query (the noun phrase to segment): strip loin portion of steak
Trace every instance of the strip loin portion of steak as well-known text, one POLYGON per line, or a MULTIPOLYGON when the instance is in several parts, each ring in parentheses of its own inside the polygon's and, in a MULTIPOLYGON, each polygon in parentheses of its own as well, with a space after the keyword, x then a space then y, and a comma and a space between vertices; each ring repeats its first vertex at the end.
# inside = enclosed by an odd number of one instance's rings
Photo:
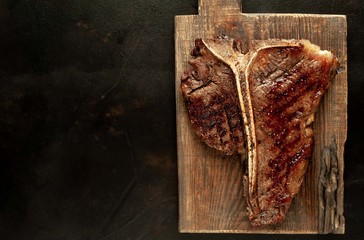
POLYGON ((196 39, 194 48, 191 53, 194 58, 188 62, 194 70, 186 70, 181 79, 181 91, 187 103, 188 111, 192 126, 195 131, 207 145, 225 153, 231 155, 237 152, 242 154, 244 147, 243 127, 235 81, 235 77, 230 68, 223 62, 217 59, 205 46, 201 39, 196 39))
POLYGON ((237 50, 237 40, 223 39, 202 40, 202 44, 214 57, 228 66, 235 77, 236 84, 230 86, 235 88, 236 96, 234 100, 241 110, 241 118, 243 123, 248 163, 247 174, 244 179, 245 193, 248 209, 248 216, 253 226, 271 225, 281 223, 285 218, 292 200, 300 190, 304 175, 311 158, 314 144, 312 125, 317 108, 324 93, 329 86, 329 82, 335 77, 339 64, 337 58, 327 51, 323 51, 317 46, 305 40, 285 40, 277 39, 254 42, 249 52, 244 54, 237 50))
POLYGON ((249 218, 254 226, 280 223, 284 220, 289 207, 294 196, 299 192, 306 170, 311 158, 314 144, 312 125, 315 113, 322 97, 336 73, 339 66, 338 60, 329 52, 320 50, 317 46, 303 40, 299 41, 266 42, 261 42, 257 48, 251 56, 250 61, 245 73, 248 89, 251 100, 251 106, 254 122, 250 125, 255 135, 253 158, 248 162, 255 174, 250 176, 249 189, 251 193, 247 199, 249 207, 249 218))

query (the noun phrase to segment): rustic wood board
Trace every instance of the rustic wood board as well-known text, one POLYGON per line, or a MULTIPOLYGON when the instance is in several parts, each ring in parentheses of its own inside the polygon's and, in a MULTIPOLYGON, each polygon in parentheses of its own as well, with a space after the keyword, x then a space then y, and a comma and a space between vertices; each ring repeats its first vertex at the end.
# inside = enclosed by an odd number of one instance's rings
POLYGON ((199 0, 199 15, 181 16, 175 16, 176 97, 179 194, 179 232, 215 232, 240 233, 344 233, 345 225, 343 210, 343 198, 344 184, 343 177, 344 161, 343 157, 347 128, 347 61, 346 44, 347 28, 346 17, 341 15, 281 14, 241 14, 241 0, 199 0), (284 223, 276 226, 257 228, 251 227, 246 215, 246 205, 243 195, 242 178, 243 174, 239 157, 227 157, 206 146, 191 129, 185 104, 179 90, 181 74, 188 66, 187 61, 191 58, 189 54, 194 45, 194 39, 199 37, 206 38, 211 38, 222 34, 235 38, 243 38, 248 40, 276 38, 291 39, 307 39, 324 49, 332 51, 339 59, 342 67, 322 101, 315 118, 314 130, 315 134, 315 147, 313 157, 300 192, 294 200, 284 223))

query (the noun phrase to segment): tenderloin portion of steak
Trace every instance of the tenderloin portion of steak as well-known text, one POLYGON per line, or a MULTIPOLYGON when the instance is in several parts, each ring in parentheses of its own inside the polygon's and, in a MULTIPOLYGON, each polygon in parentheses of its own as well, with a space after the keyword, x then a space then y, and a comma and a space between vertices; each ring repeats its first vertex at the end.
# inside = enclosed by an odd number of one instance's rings
POLYGON ((311 159, 314 143, 312 125, 315 113, 322 97, 329 85, 330 80, 336 75, 339 65, 338 61, 330 52, 321 50, 316 46, 307 41, 274 41, 262 42, 252 52, 248 65, 244 74, 245 83, 242 88, 246 95, 250 95, 249 111, 245 113, 251 115, 249 119, 254 119, 250 124, 250 130, 254 136, 250 141, 252 148, 253 154, 249 160, 249 193, 247 199, 249 207, 249 218, 254 226, 279 223, 283 221, 294 196, 299 192, 307 166, 311 159))
POLYGON ((225 153, 231 155, 237 152, 242 154, 244 147, 243 128, 240 108, 239 104, 236 84, 234 75, 230 68, 223 62, 216 58, 206 47, 201 39, 196 39, 194 48, 191 53, 194 58, 188 62, 194 70, 186 70, 181 79, 181 84, 180 89, 187 103, 188 111, 192 126, 195 131, 207 145, 225 153))
MULTIPOLYGON (((284 220, 292 200, 300 190, 304 175, 311 158, 314 144, 312 125, 317 108, 324 93, 337 72, 339 65, 337 58, 330 52, 322 50, 317 46, 305 40, 284 40, 278 39, 254 42, 247 54, 241 53, 238 42, 227 38, 207 40, 198 40, 205 50, 228 71, 231 81, 222 80, 231 83, 229 91, 221 91, 219 87, 219 94, 227 93, 224 102, 228 102, 229 106, 235 103, 237 113, 241 114, 240 123, 243 123, 244 136, 247 150, 247 173, 244 179, 244 188, 248 209, 248 216, 253 226, 271 225, 280 223, 284 220)), ((199 110, 191 110, 191 102, 189 108, 192 125, 196 125, 193 114, 209 112, 206 108, 215 106, 211 100, 211 91, 199 91, 199 99, 208 99, 205 104, 194 106, 203 108, 199 110)), ((192 82, 188 85, 194 85, 193 89, 205 89, 210 81, 204 80, 198 84, 194 79, 202 79, 201 75, 192 79, 193 74, 187 73, 183 78, 181 89, 187 80, 192 82)), ((204 136, 204 129, 200 127, 198 134, 204 136)), ((183 91, 187 99, 195 91, 190 91, 188 95, 183 91)), ((222 82, 218 78, 214 78, 214 82, 222 82)), ((205 120, 200 122, 207 123, 213 120, 205 120)), ((217 135, 208 132, 209 136, 217 135)), ((210 71, 206 71, 206 75, 210 75, 210 71)), ((239 126, 238 131, 243 131, 239 126)))

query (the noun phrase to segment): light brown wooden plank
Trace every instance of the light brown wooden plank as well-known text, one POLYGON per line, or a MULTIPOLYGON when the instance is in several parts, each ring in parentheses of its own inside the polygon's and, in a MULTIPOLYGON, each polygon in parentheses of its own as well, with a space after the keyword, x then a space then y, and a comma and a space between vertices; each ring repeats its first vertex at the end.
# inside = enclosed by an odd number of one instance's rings
POLYGON ((338 15, 272 14, 240 14, 241 1, 231 0, 199 0, 199 15, 193 16, 175 16, 176 95, 179 195, 179 228, 181 232, 224 232, 247 233, 344 233, 345 227, 343 213, 343 175, 344 161, 343 157, 347 126, 347 92, 346 17, 338 15), (191 129, 185 104, 179 91, 180 78, 190 58, 189 54, 197 37, 210 38, 222 34, 237 38, 243 38, 249 41, 256 39, 283 38, 288 39, 307 39, 325 49, 332 51, 339 59, 342 69, 333 82, 329 90, 325 95, 316 114, 314 127, 315 133, 315 147, 312 162, 309 167, 301 191, 295 199, 283 224, 271 227, 257 228, 251 227, 246 216, 246 205, 242 195, 242 167, 238 157, 226 157, 207 147, 196 135, 191 129), (329 180, 332 176, 336 181, 329 180))

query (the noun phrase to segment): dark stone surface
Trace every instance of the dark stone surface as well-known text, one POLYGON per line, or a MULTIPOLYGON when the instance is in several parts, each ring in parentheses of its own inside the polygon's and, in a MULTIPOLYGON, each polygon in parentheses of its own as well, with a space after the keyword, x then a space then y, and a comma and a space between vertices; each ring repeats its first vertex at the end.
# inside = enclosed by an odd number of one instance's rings
MULTIPOLYGON (((174 14, 197 14, 197 0, 164 1, 98 0, 2 0, 0 7, 0 239, 126 239, 271 239, 272 236, 254 235, 180 234, 177 230, 178 217, 175 118, 174 75, 174 14)), ((364 5, 360 0, 280 1, 246 0, 243 4, 244 12, 283 12, 346 14, 348 18, 349 34, 348 38, 349 76, 349 128, 345 164, 345 200, 346 234, 342 236, 315 236, 314 239, 361 239, 364 216, 364 164, 361 153, 364 116, 361 111, 364 104, 363 43, 364 31, 361 25, 364 21, 364 5)), ((277 239, 312 239, 312 236, 299 236, 285 235, 272 238, 277 239)))

